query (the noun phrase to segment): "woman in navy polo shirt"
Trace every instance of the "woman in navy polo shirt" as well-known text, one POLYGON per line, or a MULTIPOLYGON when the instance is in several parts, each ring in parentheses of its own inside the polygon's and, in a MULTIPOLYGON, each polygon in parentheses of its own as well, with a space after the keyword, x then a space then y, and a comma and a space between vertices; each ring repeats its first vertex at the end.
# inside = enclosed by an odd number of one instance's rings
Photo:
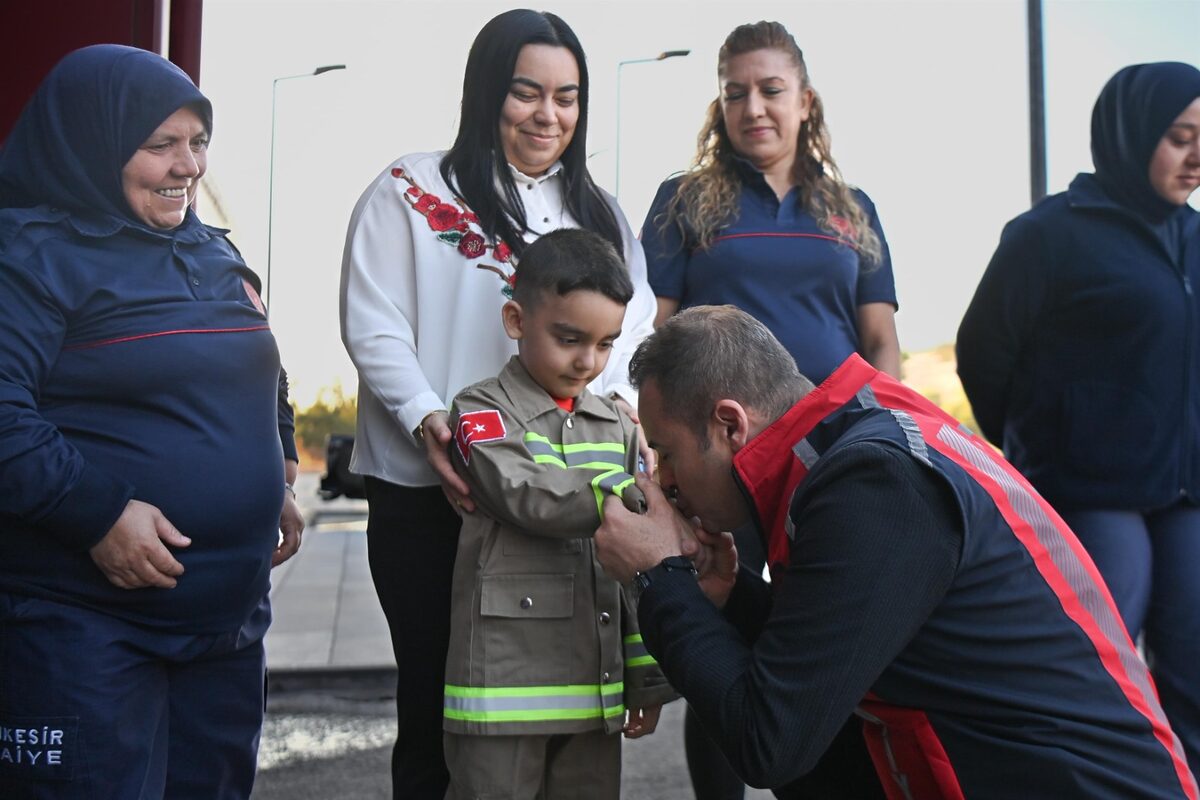
MULTIPOLYGON (((737 27, 724 42, 718 58, 719 97, 711 103, 692 170, 661 185, 641 231, 650 282, 658 302, 657 324, 681 309, 704 304, 733 304, 757 318, 784 344, 805 376, 820 384, 851 354, 859 353, 874 366, 898 379, 900 371, 899 346, 894 321, 896 297, 888 248, 873 205, 866 194, 845 184, 833 159, 821 99, 809 81, 801 50, 781 23, 764 21, 737 27)), ((742 786, 713 747, 701 750, 703 737, 689 715, 687 729, 689 764, 698 798, 742 797, 742 786)), ((762 544, 753 530, 735 531, 741 562, 756 572, 763 567, 762 544)), ((863 756, 867 788, 838 785, 836 793, 859 796, 880 790, 863 756)), ((852 748, 862 736, 853 722, 845 734, 852 748)), ((853 772, 842 765, 839 778, 853 772)))
POLYGON ((720 96, 712 102, 692 170, 661 185, 641 231, 651 285, 657 297, 659 323, 681 308, 705 304, 734 304, 761 320, 793 355, 802 373, 818 384, 855 351, 892 377, 899 377, 900 358, 894 316, 897 305, 889 252, 874 207, 866 194, 845 184, 832 157, 821 98, 810 84, 800 48, 784 27, 777 22, 760 22, 735 28, 720 50, 718 65, 720 96))
POLYGON ((1167 62, 1126 66, 1104 86, 1092 112, 1091 147, 1096 172, 1078 174, 1065 192, 1050 197, 1008 223, 957 333, 958 372, 980 428, 1061 514, 1093 557, 1134 640, 1141 633, 1163 706, 1194 770, 1200 768, 1200 424, 1200 216, 1186 202, 1200 184, 1200 70, 1185 63, 1167 62))

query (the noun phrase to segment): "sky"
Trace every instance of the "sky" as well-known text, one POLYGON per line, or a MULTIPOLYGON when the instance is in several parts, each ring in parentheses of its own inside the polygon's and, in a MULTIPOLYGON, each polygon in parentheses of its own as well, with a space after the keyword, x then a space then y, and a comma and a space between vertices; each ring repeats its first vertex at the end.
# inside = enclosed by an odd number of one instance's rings
MULTIPOLYGON (((659 182, 688 167, 707 105, 717 95, 716 52, 729 30, 744 22, 773 18, 787 25, 804 51, 812 83, 824 100, 836 160, 845 178, 874 199, 890 246, 900 306, 896 319, 902 351, 918 351, 950 342, 1006 221, 1030 207, 1025 0, 791 0, 784 2, 674 0, 558 0, 532 6, 558 14, 577 32, 587 54, 592 91, 587 149, 592 176, 611 193, 616 185, 617 88, 620 71, 620 203, 634 230, 639 230, 659 182), (688 57, 618 67, 619 62, 690 48, 688 57)), ((201 84, 216 111, 208 177, 246 262, 266 279, 270 234, 271 318, 297 402, 304 408, 325 388, 339 383, 350 392, 358 382, 338 335, 338 286, 346 226, 359 195, 392 160, 405 153, 445 149, 455 138, 465 57, 479 28, 512 2, 448 0, 205 0, 201 84), (276 83, 274 171, 271 178, 272 81, 343 63, 347 69, 276 83)), ((1090 170, 1089 127, 1092 104, 1106 80, 1124 64, 1171 59, 1200 65, 1200 0, 1044 0, 1048 190, 1062 191, 1077 172, 1090 170)))

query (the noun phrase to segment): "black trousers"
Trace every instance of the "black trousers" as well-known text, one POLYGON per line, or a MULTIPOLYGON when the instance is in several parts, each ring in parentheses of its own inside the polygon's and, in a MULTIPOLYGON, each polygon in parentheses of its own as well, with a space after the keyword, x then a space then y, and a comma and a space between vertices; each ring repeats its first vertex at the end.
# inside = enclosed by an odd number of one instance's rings
POLYGON ((369 567, 379 600, 388 622, 398 671, 396 703, 398 727, 392 758, 393 798, 397 800, 443 800, 449 780, 442 749, 442 726, 444 674, 449 635, 452 573, 461 521, 438 487, 406 488, 368 476, 365 485, 369 508, 367 530, 369 567))

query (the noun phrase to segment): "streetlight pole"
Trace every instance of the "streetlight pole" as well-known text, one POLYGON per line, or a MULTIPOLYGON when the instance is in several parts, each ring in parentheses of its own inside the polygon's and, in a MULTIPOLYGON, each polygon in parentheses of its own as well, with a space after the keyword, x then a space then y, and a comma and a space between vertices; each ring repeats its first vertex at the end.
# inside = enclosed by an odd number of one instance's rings
POLYGON ((619 61, 617 67, 616 112, 616 143, 615 152, 616 170, 614 190, 615 197, 619 200, 620 190, 621 116, 621 100, 622 68, 628 64, 645 63, 659 61, 674 57, 682 57, 690 54, 690 49, 664 51, 654 57, 634 59, 619 61))
POLYGON ((1042 0, 1027 0, 1026 6, 1027 24, 1027 44, 1029 92, 1030 146, 1031 159, 1030 168, 1031 206, 1036 204, 1047 195, 1045 106, 1045 81, 1042 0))
POLYGON ((279 82, 293 79, 317 76, 327 72, 346 69, 346 65, 342 64, 320 66, 311 72, 294 75, 284 76, 273 79, 272 94, 271 135, 269 166, 269 196, 268 219, 268 236, 266 282, 266 306, 269 313, 270 305, 270 296, 272 283, 271 276, 272 237, 273 217, 273 183, 274 161, 276 134, 276 114, 277 86, 279 82))

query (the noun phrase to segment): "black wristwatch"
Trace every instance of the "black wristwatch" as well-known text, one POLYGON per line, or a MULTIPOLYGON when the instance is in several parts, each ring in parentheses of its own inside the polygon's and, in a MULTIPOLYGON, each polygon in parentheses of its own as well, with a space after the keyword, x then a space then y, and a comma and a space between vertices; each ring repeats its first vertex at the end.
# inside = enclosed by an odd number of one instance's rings
POLYGON ((652 583, 651 573, 656 569, 660 568, 666 571, 680 570, 690 572, 693 576, 697 575, 697 570, 692 560, 681 555, 673 555, 665 558, 654 567, 644 572, 637 572, 631 582, 635 597, 639 597, 652 583))

